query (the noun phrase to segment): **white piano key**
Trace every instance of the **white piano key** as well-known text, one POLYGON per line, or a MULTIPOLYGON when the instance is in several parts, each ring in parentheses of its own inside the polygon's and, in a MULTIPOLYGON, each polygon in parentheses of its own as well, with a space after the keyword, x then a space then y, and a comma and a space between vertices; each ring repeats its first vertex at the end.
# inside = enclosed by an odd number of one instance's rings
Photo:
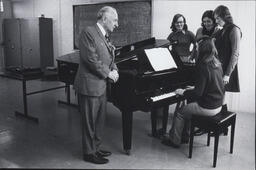
POLYGON ((176 96, 175 92, 171 92, 169 93, 165 93, 161 95, 157 96, 151 97, 151 99, 153 102, 165 99, 171 97, 176 96))

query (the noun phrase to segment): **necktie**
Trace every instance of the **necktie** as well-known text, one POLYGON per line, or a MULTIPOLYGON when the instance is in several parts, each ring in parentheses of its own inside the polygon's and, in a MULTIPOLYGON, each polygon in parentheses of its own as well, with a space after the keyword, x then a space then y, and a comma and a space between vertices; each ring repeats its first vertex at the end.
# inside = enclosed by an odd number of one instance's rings
POLYGON ((108 44, 110 43, 110 40, 108 35, 106 33, 105 37, 108 44))
POLYGON ((112 42, 111 44, 109 36, 110 35, 106 34, 105 37, 108 44, 110 48, 113 55, 114 55, 115 48, 113 44, 112 46, 112 42))

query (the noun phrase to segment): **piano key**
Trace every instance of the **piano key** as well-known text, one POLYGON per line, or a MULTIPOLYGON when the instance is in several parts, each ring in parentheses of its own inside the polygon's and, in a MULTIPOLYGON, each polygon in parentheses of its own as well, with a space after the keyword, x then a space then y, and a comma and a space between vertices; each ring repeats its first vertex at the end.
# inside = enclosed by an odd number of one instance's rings
POLYGON ((169 93, 165 93, 161 95, 152 97, 149 98, 154 102, 165 99, 171 97, 176 96, 175 92, 171 92, 169 93))

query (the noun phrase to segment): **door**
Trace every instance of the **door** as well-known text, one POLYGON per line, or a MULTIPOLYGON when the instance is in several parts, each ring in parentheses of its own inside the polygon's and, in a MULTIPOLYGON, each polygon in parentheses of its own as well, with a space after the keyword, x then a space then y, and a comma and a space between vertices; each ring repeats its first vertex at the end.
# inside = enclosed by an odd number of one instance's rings
POLYGON ((21 44, 20 38, 21 40, 20 33, 20 20, 18 19, 5 19, 3 23, 4 39, 4 46, 5 62, 5 66, 6 68, 13 67, 22 67, 21 44))
POLYGON ((39 33, 39 20, 37 19, 22 19, 21 22, 21 34, 22 50, 23 64, 25 68, 40 68, 40 52, 39 33))

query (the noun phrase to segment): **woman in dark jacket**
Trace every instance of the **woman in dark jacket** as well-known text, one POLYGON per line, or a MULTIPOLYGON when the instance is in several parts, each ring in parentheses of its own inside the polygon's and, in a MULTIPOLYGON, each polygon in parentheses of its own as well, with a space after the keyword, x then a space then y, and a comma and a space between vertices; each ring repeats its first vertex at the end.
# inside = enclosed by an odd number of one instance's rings
POLYGON ((231 92, 240 92, 238 73, 237 63, 238 63, 239 52, 240 46, 240 42, 242 35, 240 28, 233 23, 233 19, 230 13, 228 8, 226 6, 220 5, 214 11, 214 17, 216 21, 216 22, 219 26, 223 27, 223 29, 217 32, 215 37, 216 39, 216 46, 218 53, 219 59, 222 64, 222 66, 224 74, 223 80, 225 85, 225 90, 231 92))
POLYGON ((196 77, 195 88, 185 89, 178 89, 174 92, 178 95, 185 95, 188 97, 193 97, 195 102, 190 103, 180 108, 177 113, 174 117, 173 121, 173 125, 169 133, 169 137, 165 138, 162 142, 163 144, 177 148, 182 142, 182 141, 186 142, 189 136, 188 133, 188 126, 184 128, 184 124, 188 125, 192 115, 194 114, 208 116, 213 116, 221 111, 225 91, 223 81, 223 73, 222 69, 221 64, 217 58, 217 52, 212 38, 206 38, 199 42, 198 56, 196 59, 196 77))
POLYGON ((196 41, 199 41, 206 37, 211 37, 219 30, 218 26, 215 21, 214 14, 213 16, 213 11, 211 10, 206 10, 203 14, 201 20, 202 24, 201 22, 201 27, 199 28, 198 29, 196 33, 196 41))

